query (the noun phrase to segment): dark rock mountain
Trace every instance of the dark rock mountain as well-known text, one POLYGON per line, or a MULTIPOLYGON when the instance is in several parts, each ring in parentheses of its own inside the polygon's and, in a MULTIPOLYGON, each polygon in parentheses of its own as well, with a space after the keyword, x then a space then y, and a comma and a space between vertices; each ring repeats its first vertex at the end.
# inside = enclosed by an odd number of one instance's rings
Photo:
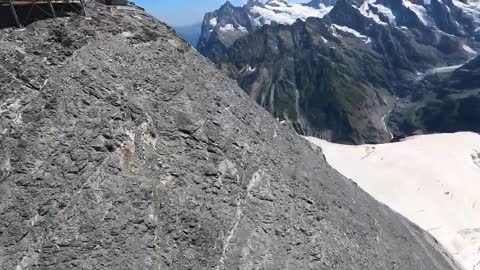
MULTIPOLYGON (((352 141, 352 136, 360 141, 375 137, 381 141, 383 133, 377 132, 381 127, 375 128, 375 123, 368 118, 368 112, 385 102, 381 99, 381 89, 373 89, 366 79, 370 78, 380 83, 387 79, 383 74, 371 71, 383 64, 377 55, 371 54, 362 59, 362 53, 340 46, 336 49, 325 43, 322 36, 335 41, 339 39, 328 32, 330 28, 327 24, 322 24, 313 18, 304 23, 298 23, 291 26, 274 27, 266 26, 247 39, 238 40, 229 51, 227 63, 221 63, 222 68, 228 69, 251 96, 275 115, 298 123, 297 130, 301 133, 314 135, 339 141, 352 141), (358 61, 371 61, 371 65, 362 70, 358 61)), ((382 114, 382 110, 378 110, 378 115, 382 114)), ((352 45, 357 41, 351 40, 352 45)))
MULTIPOLYGON (((258 0, 248 0, 244 6, 238 7, 232 5, 230 1, 226 1, 219 9, 212 12, 207 13, 204 17, 201 34, 197 47, 200 53, 215 61, 219 61, 229 47, 238 39, 246 35, 255 31, 264 24, 269 24, 270 20, 262 16, 262 11, 269 11, 264 7, 276 8, 280 10, 283 8, 278 5, 286 5, 287 1, 269 0, 264 4, 258 0)), ((303 6, 315 8, 324 7, 330 3, 333 3, 337 0, 313 0, 303 6)), ((277 10, 273 13, 288 14, 277 10)))
POLYGON ((88 18, 77 16, 40 21, 27 26, 25 30, 2 29, 0 53, 0 227, 0 269, 7 269, 293 269, 458 269, 431 236, 375 200, 327 165, 320 152, 249 99, 236 83, 222 74, 169 28, 138 9, 118 9, 87 0, 88 18))
MULTIPOLYGON (((413 104, 418 95, 411 83, 418 73, 437 66, 445 66, 462 63, 472 57, 476 43, 471 26, 477 21, 451 2, 433 0, 428 3, 421 1, 360 1, 338 0, 333 7, 325 8, 325 2, 308 5, 319 8, 308 10, 307 14, 317 14, 320 18, 303 19, 298 13, 303 10, 297 5, 285 4, 280 8, 266 4, 262 6, 262 15, 271 20, 277 18, 277 23, 257 24, 263 20, 255 19, 258 27, 218 50, 213 46, 202 46, 199 51, 212 60, 231 77, 237 80, 239 84, 251 97, 281 120, 291 121, 299 133, 315 136, 339 142, 356 143, 366 143, 384 142, 391 139, 390 131, 386 124, 390 118, 388 113, 400 102, 413 104), (279 19, 266 11, 285 16, 297 16, 301 19, 293 23, 279 19), (328 11, 323 15, 314 11, 328 11)), ((252 14, 257 9, 243 7, 242 11, 249 10, 252 14)), ((220 30, 217 35, 223 35, 220 30)))
POLYGON ((479 56, 454 71, 448 82, 448 85, 456 89, 464 90, 465 89, 480 89, 480 56, 479 56))
POLYGON ((395 108, 393 118, 392 116, 393 124, 396 128, 395 132, 400 136, 404 136, 412 132, 419 130, 430 133, 439 132, 446 132, 469 131, 480 132, 480 57, 477 57, 466 64, 450 72, 439 74, 432 76, 422 83, 423 92, 421 95, 425 96, 426 101, 422 103, 404 104, 395 108))
MULTIPOLYGON (((228 0, 226 3, 217 10, 211 13, 207 13, 204 18, 202 25, 200 38, 197 45, 197 49, 203 54, 211 59, 217 59, 217 55, 223 55, 228 47, 231 46, 234 41, 246 35, 250 32, 253 32, 256 28, 255 24, 242 7, 234 7, 228 0)), ((246 6, 258 4, 254 1, 249 1, 246 6)))

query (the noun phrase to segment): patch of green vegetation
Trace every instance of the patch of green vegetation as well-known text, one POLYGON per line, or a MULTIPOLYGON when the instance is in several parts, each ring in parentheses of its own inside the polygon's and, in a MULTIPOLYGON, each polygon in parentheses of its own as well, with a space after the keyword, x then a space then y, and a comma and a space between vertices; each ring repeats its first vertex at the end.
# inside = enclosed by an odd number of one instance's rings
POLYGON ((421 129, 427 132, 446 132, 469 131, 480 131, 480 96, 473 95, 465 97, 457 98, 450 95, 438 100, 428 102, 423 106, 407 111, 401 121, 402 129, 407 132, 412 132, 418 129, 421 129))
POLYGON ((361 109, 367 100, 367 87, 363 84, 355 79, 358 75, 358 70, 353 62, 349 58, 343 57, 341 63, 334 63, 325 58, 319 57, 312 59, 305 59, 296 71, 297 85, 301 92, 301 102, 303 106, 307 110, 307 118, 313 127, 319 129, 330 129, 341 131, 345 134, 351 134, 355 128, 364 128, 365 120, 365 116, 361 114, 361 109))

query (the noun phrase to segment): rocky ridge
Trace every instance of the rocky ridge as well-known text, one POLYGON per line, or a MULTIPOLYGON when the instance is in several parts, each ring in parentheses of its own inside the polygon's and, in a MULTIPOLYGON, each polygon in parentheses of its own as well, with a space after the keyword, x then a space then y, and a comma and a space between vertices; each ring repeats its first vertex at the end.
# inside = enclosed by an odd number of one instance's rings
POLYGON ((251 101, 235 82, 218 72, 215 67, 175 34, 173 30, 138 9, 108 7, 87 0, 88 18, 77 16, 36 22, 19 31, 11 29, 1 29, 0 66, 0 240, 0 268, 5 269, 244 269, 458 269, 430 235, 379 203, 327 165, 320 152, 251 101))

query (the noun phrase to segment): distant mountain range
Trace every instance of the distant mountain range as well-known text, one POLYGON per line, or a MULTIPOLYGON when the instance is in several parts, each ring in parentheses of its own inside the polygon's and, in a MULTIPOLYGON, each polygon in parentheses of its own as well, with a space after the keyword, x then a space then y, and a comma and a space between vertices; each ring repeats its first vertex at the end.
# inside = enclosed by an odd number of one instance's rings
POLYGON ((173 28, 176 30, 177 34, 186 40, 193 46, 195 47, 198 42, 199 37, 201 32, 202 25, 200 22, 191 25, 183 26, 174 26, 173 28))
POLYGON ((251 0, 241 7, 234 6, 228 1, 217 10, 205 15, 197 48, 200 53, 214 61, 220 69, 236 80, 249 95, 281 121, 292 124, 300 134, 324 138, 332 141, 351 143, 371 143, 384 142, 414 133, 426 133, 444 130, 453 131, 465 130, 480 131, 480 123, 477 119, 476 108, 480 108, 478 85, 469 77, 475 77, 478 59, 461 68, 461 65, 476 57, 480 38, 480 7, 477 1, 436 0, 314 0, 305 4, 292 4, 285 0, 270 0, 265 3, 255 0, 251 0))

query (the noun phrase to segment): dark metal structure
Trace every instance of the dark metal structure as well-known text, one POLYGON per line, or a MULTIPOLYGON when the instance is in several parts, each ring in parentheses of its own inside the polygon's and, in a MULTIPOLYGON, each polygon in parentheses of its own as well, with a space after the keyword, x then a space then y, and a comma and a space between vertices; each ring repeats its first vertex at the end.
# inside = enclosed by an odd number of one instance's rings
POLYGON ((23 25, 27 24, 35 20, 34 15, 40 13, 44 17, 55 17, 58 15, 64 15, 67 9, 74 12, 86 15, 84 3, 84 0, 0 0, 0 6, 5 7, 9 7, 12 16, 15 23, 18 27, 23 27, 23 25))

